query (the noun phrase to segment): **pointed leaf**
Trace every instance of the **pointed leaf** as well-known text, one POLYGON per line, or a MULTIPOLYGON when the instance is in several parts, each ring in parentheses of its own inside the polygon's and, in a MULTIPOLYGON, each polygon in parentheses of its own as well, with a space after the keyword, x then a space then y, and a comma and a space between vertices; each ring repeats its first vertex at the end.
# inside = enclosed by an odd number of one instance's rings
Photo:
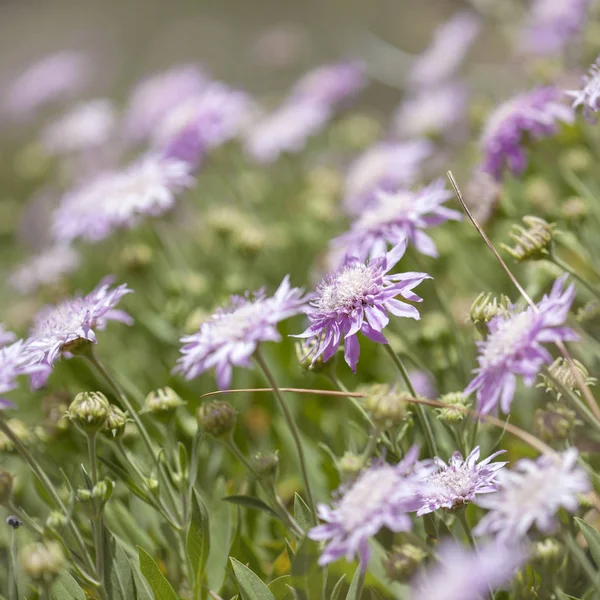
POLYGON ((585 521, 579 518, 575 517, 575 520, 585 538, 592 556, 597 568, 600 568, 600 532, 594 528, 585 521))
POLYGON ((210 536, 210 550, 206 568, 206 582, 210 589, 218 593, 227 577, 228 557, 231 553, 233 538, 232 514, 239 509, 220 499, 226 494, 226 485, 223 478, 219 478, 216 483, 210 508, 209 530, 210 536))
POLYGON ((83 590, 69 573, 65 571, 59 575, 52 585, 51 592, 52 600, 86 600, 87 598, 83 590))
POLYGON ((353 578, 347 595, 345 600, 360 600, 359 594, 361 590, 359 590, 359 585, 363 576, 361 572, 361 565, 359 564, 356 570, 353 578))
POLYGON ((345 575, 342 575, 338 581, 336 583, 332 591, 331 598, 331 600, 338 600, 339 597, 341 593, 343 584, 345 579, 345 575))
POLYGON ((108 529, 104 528, 104 534, 105 586, 109 597, 113 600, 128 600, 135 597, 135 585, 132 570, 127 556, 108 529))
POLYGON ((291 583, 291 575, 284 575, 277 578, 270 582, 268 586, 271 593, 275 596, 277 600, 284 600, 289 594, 289 585, 287 585, 291 583))
POLYGON ((264 502, 258 498, 250 496, 240 495, 233 495, 222 498, 222 500, 256 510, 260 510, 267 513, 271 516, 277 519, 281 519, 273 509, 272 509, 264 502))
POLYGON ((242 595, 243 600, 277 600, 269 589, 258 576, 247 567, 232 557, 230 557, 231 564, 242 595))
POLYGON ((150 586, 154 594, 156 600, 179 600, 177 595, 168 581, 161 572, 153 558, 138 545, 138 553, 140 564, 140 570, 150 586))
POLYGON ((209 554, 210 546, 209 520, 207 510, 203 502, 196 492, 194 491, 192 495, 192 510, 191 521, 186 540, 186 547, 188 559, 191 565, 194 577, 196 590, 200 588, 204 571, 209 554))
POLYGON ((295 492, 294 501, 294 517, 295 519, 302 529, 305 533, 311 527, 312 521, 312 512, 302 498, 295 492))
POLYGON ((187 451, 184 445, 180 441, 178 444, 179 470, 184 479, 187 479, 188 475, 188 460, 187 451))
POLYGON ((324 586, 324 570, 318 566, 318 560, 320 553, 318 543, 305 537, 301 541, 297 547, 295 555, 291 565, 291 574, 293 578, 293 586, 298 596, 306 600, 311 600, 321 598, 324 586))

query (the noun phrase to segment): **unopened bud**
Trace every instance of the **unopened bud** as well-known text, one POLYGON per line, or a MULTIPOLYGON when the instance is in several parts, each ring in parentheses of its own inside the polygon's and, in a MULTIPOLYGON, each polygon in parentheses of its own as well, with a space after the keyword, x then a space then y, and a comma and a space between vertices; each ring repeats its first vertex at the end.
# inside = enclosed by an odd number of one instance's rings
POLYGON ((439 420, 449 423, 459 423, 463 421, 468 413, 466 409, 471 406, 471 402, 460 392, 446 394, 440 397, 439 401, 444 404, 444 407, 435 409, 439 420))
POLYGON ((35 581, 49 584, 59 575, 64 566, 65 560, 65 556, 59 543, 54 541, 48 541, 44 542, 37 542, 29 545, 21 550, 20 557, 21 564, 25 572, 35 581))
POLYGON ((491 320, 498 316, 505 317, 509 316, 510 299, 503 295, 498 298, 494 297, 490 292, 482 292, 476 299, 471 307, 469 318, 473 323, 481 335, 487 336, 488 332, 488 325, 491 320))
POLYGON ((160 489, 159 482, 156 478, 152 477, 149 477, 145 479, 145 483, 147 488, 155 497, 159 497, 160 493, 160 489))
MULTIPOLYGON (((12 418, 6 421, 6 425, 11 429, 13 433, 19 440, 25 444, 29 443, 31 440, 31 435, 30 431, 24 423, 20 419, 12 418)), ((15 451, 14 445, 11 439, 6 436, 7 435, 0 431, 0 453, 11 453, 15 451)))
POLYGON ((0 468, 0 505, 5 505, 11 500, 13 488, 13 484, 14 478, 9 472, 5 470, 0 468))
POLYGON ((48 529, 55 531, 59 531, 63 529, 68 523, 68 518, 62 512, 58 511, 51 512, 46 521, 46 525, 48 529))
POLYGON ((100 480, 93 488, 91 494, 92 499, 96 500, 103 504, 107 502, 112 494, 113 489, 114 485, 111 481, 107 480, 100 480))
POLYGON ((552 211, 556 205, 556 196, 553 188, 546 179, 540 176, 535 176, 530 178, 525 182, 524 189, 524 197, 526 201, 534 207, 543 212, 548 213, 552 211))
POLYGON ((311 371, 318 373, 330 367, 330 362, 324 362, 321 354, 313 363, 314 356, 318 349, 321 340, 318 336, 304 340, 297 340, 295 344, 296 355, 299 364, 304 371, 311 371))
POLYGON ((335 461, 335 465, 342 482, 346 482, 353 481, 358 475, 362 469, 364 464, 364 460, 362 456, 346 451, 343 456, 335 461))
POLYGON ((513 248, 503 243, 501 246, 518 262, 529 260, 539 260, 547 258, 550 253, 552 245, 555 226, 538 217, 532 216, 524 216, 523 221, 527 229, 519 225, 514 225, 509 236, 515 244, 513 248))
POLYGON ((543 382, 537 385, 540 387, 544 387, 547 392, 553 392, 558 400, 562 397, 562 388, 579 395, 581 394, 579 387, 579 379, 588 386, 593 386, 597 382, 596 378, 590 377, 587 368, 579 361, 574 359, 570 361, 562 357, 558 357, 548 368, 548 375, 541 374, 543 382))
POLYGON ((185 403, 175 391, 169 387, 164 387, 151 392, 146 397, 144 405, 140 413, 150 413, 159 420, 164 421, 169 421, 173 416, 177 408, 185 404, 185 403))
POLYGON ((259 453, 254 456, 253 461, 254 468, 258 475, 265 478, 271 478, 276 479, 279 467, 279 462, 278 451, 265 454, 259 453))
POLYGON ((532 559, 537 562, 543 564, 551 564, 555 563, 563 557, 564 553, 564 547, 555 539, 551 538, 547 538, 543 540, 535 542, 532 549, 532 559))
POLYGON ((77 395, 67 411, 67 417, 84 431, 90 433, 94 433, 100 430, 104 425, 107 418, 110 413, 110 404, 104 394, 97 392, 82 392, 77 395))
POLYGON ((216 438, 226 437, 233 431, 236 421, 237 413, 233 407, 228 402, 222 401, 213 401, 201 405, 198 409, 196 415, 198 426, 208 434, 216 438))
POLYGON ((76 500, 81 503, 89 503, 92 499, 92 491, 86 488, 81 488, 77 490, 76 495, 76 500))
POLYGON ((389 429, 398 425, 405 420, 407 413, 407 402, 411 400, 412 396, 406 392, 400 391, 394 386, 383 384, 375 384, 365 388, 367 395, 364 401, 365 409, 375 423, 382 429, 389 429))
POLYGON ((126 246, 121 252, 119 256, 119 263, 124 269, 133 271, 142 270, 152 263, 153 252, 151 247, 145 244, 138 244, 126 246))
POLYGON ((589 211, 587 202, 579 197, 571 197, 561 206, 560 214, 562 218, 573 223, 577 223, 583 221, 588 215, 589 211))
POLYGON ((112 439, 119 439, 124 435, 127 422, 127 413, 116 406, 111 404, 109 413, 104 424, 103 431, 106 436, 112 439))
POLYGON ((427 556, 426 552, 417 546, 410 544, 404 544, 401 546, 394 546, 388 556, 383 562, 383 566, 387 576, 390 580, 402 583, 410 580, 412 576, 424 561, 427 556))
POLYGON ((534 430, 537 436, 546 442, 559 441, 567 439, 574 428, 576 424, 576 413, 564 405, 555 403, 548 403, 545 409, 538 409, 535 414, 534 423, 534 430))

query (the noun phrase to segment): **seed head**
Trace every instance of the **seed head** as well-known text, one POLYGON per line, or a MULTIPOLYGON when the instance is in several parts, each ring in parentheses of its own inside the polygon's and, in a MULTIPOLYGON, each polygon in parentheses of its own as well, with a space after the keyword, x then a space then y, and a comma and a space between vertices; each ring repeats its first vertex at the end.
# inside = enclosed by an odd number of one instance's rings
POLYGON ((198 409, 196 416, 198 426, 208 434, 216 438, 225 438, 231 434, 235 426, 237 413, 233 407, 228 402, 222 401, 213 401, 201 405, 198 409))
POLYGON ((51 583, 60 573, 63 569, 65 561, 65 556, 59 543, 54 541, 47 541, 33 543, 24 548, 21 552, 20 557, 21 564, 26 573, 36 582, 43 582, 47 584, 51 583))
POLYGON ((176 392, 169 387, 165 387, 156 390, 149 393, 145 400, 144 406, 139 413, 150 413, 158 419, 162 421, 169 421, 174 414, 177 408, 185 404, 185 403, 176 392))
POLYGON ((394 546, 388 556, 383 562, 383 566, 387 576, 390 580, 402 583, 409 581, 412 576, 423 562, 427 556, 426 552, 420 548, 411 544, 404 544, 400 546, 394 546))
POLYGON ((100 392, 82 392, 77 395, 67 411, 67 417, 82 429, 85 433, 95 433, 102 429, 111 411, 110 404, 105 396, 100 392))
POLYGON ((503 295, 498 298, 494 297, 490 292, 482 292, 476 299, 471 307, 469 317, 481 335, 485 337, 488 333, 488 323, 494 318, 499 315, 503 317, 508 317, 509 311, 510 301, 508 297, 503 295))
POLYGON ((560 400, 562 394, 561 387, 580 395, 578 379, 583 380, 587 386, 593 386, 597 382, 596 378, 590 377, 587 369, 582 363, 575 359, 571 362, 562 357, 558 357, 548 368, 549 376, 541 375, 543 382, 536 387, 544 387, 546 391, 555 394, 557 400, 560 400))
POLYGON ((515 246, 511 248, 505 244, 501 244, 502 248, 508 252, 517 262, 522 262, 528 260, 540 260, 548 257, 551 250, 555 228, 555 224, 551 224, 538 217, 532 216, 525 216, 523 221, 527 229, 519 225, 514 225, 509 236, 514 242, 515 246))

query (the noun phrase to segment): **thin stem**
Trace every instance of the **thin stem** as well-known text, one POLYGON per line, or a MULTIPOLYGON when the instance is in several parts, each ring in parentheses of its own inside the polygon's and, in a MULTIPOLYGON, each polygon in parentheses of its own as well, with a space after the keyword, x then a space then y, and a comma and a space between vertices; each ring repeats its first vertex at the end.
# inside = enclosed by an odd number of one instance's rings
POLYGON ((456 511, 457 519, 460 523, 470 545, 476 552, 477 546, 470 527, 467 520, 466 515, 466 508, 462 508, 456 511))
MULTIPOLYGON (((103 499, 95 499, 93 524, 94 538, 94 542, 96 554, 96 574, 97 578, 100 583, 99 591, 103 597, 105 597, 104 582, 104 526, 102 514, 103 508, 103 499)), ((97 433, 91 433, 87 435, 89 464, 91 473, 90 474, 93 488, 97 487, 98 481, 97 440, 97 433)))
POLYGON ((364 468, 367 463, 371 457, 376 447, 377 441, 380 435, 380 431, 378 427, 373 427, 362 455, 362 460, 361 469, 364 468))
POLYGON ((553 252, 549 255, 548 260, 572 276, 591 292, 596 298, 600 299, 600 291, 589 283, 574 270, 570 265, 560 258, 553 252))
MULTIPOLYGON (((438 451, 432 428, 427 415, 422 405, 417 403, 416 413, 430 452, 432 456, 438 456, 438 451)), ((390 346, 387 344, 383 346, 390 357, 398 369, 411 395, 416 398, 417 395, 411 382, 407 372, 402 362, 390 346)))
POLYGON ((8 564, 8 596, 9 600, 18 600, 18 591, 16 573, 16 559, 17 555, 16 534, 15 528, 10 527, 10 554, 8 564))
POLYGON ((265 361, 259 348, 257 348, 255 355, 255 359, 262 370, 267 380, 272 387, 274 395, 281 407, 284 417, 291 432, 295 443, 300 463, 301 470, 309 506, 311 510, 311 516, 315 526, 317 523, 317 516, 316 506, 313 497, 308 474, 304 452, 301 441, 299 432, 291 412, 272 374, 265 361))
POLYGON ((0 429, 11 441, 17 451, 28 464, 43 486, 63 514, 68 517, 68 524, 82 558, 90 570, 94 570, 94 564, 79 530, 53 484, 47 476, 33 456, 0 415, 0 429))

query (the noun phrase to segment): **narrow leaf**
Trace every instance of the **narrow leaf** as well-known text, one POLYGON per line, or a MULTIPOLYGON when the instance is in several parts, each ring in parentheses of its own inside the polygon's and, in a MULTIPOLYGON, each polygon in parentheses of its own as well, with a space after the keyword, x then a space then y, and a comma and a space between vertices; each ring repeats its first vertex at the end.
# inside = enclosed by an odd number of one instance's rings
POLYGON ((51 591, 52 599, 55 600, 86 600, 87 597, 82 589, 75 580, 68 572, 65 571, 59 575, 52 585, 51 591))
POLYGON ((294 517, 295 519, 302 529, 305 533, 311 527, 312 521, 312 513, 310 509, 301 497, 295 492, 294 503, 294 517))
POLYGON ((585 521, 579 518, 575 517, 575 520, 579 527, 587 542, 590 552, 597 567, 600 568, 600 532, 594 528, 585 521))
POLYGON ((271 593, 275 596, 277 600, 284 600, 289 594, 289 586, 287 585, 291 583, 291 575, 284 575, 277 578, 270 582, 268 586, 271 593))
POLYGON ((232 557, 230 557, 231 564, 240 589, 243 600, 277 600, 269 589, 258 576, 247 567, 232 557))
POLYGON ((345 600, 360 600, 359 594, 360 590, 359 589, 361 580, 363 579, 363 573, 361 573, 361 564, 359 564, 356 570, 353 578, 347 595, 345 600))
POLYGON ((345 579, 345 575, 342 575, 338 581, 336 583, 332 591, 331 598, 331 600, 338 600, 339 597, 341 593, 343 584, 345 579))
POLYGON ((210 545, 209 522, 207 510, 203 502, 195 491, 192 495, 192 510, 191 521, 186 540, 186 547, 188 559, 190 562, 194 576, 196 590, 200 588, 204 571, 209 554, 210 545))
POLYGON ((156 600, 178 600, 177 595, 168 581, 161 572, 153 558, 138 545, 138 553, 140 565, 140 570, 150 586, 154 594, 156 600))
POLYGON ((222 498, 222 500, 256 510, 260 510, 267 513, 276 519, 280 519, 276 512, 272 509, 264 502, 258 498, 250 496, 240 495, 233 495, 222 498))
POLYGON ((223 585, 227 575, 228 557, 231 553, 231 548, 233 540, 233 524, 232 513, 237 512, 238 508, 220 500, 226 493, 226 485, 223 478, 219 478, 216 483, 210 508, 209 530, 210 534, 210 550, 206 568, 206 582, 210 589, 218 593, 223 585))
POLYGON ((105 586, 111 600, 128 600, 135 597, 135 585, 132 570, 127 556, 108 529, 104 528, 104 532, 105 586))

